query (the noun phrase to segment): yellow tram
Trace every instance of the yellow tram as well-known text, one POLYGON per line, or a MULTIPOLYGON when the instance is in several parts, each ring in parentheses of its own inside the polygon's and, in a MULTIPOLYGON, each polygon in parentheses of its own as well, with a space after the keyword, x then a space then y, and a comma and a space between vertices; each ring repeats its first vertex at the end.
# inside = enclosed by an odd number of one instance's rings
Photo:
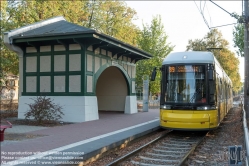
MULTIPOLYGON (((195 51, 191 52, 178 52, 169 54, 164 60, 161 69, 162 76, 161 81, 160 113, 160 126, 164 128, 168 128, 176 130, 209 130, 214 129, 218 126, 232 106, 233 101, 232 92, 232 83, 230 79, 222 68, 219 63, 211 52, 204 52, 195 51)), ((152 74, 151 81, 155 80, 156 72, 156 67, 152 74)))

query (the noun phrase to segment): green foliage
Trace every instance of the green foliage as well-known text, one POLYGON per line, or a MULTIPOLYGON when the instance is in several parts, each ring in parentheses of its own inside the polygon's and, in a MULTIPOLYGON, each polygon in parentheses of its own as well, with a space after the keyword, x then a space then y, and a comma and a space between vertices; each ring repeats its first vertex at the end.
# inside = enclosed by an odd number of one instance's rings
POLYGON ((88 8, 89 18, 87 21, 83 22, 83 26, 91 28, 98 30, 98 31, 116 38, 129 44, 134 45, 136 44, 134 39, 135 39, 139 30, 136 25, 131 22, 136 19, 136 14, 135 10, 134 10, 129 7, 127 7, 126 3, 123 1, 116 0, 112 1, 104 0, 94 0, 92 1, 88 1, 88 8))
MULTIPOLYGON (((142 30, 139 34, 137 40, 138 47, 139 47, 143 50, 149 53, 154 56, 151 59, 147 60, 141 60, 137 62, 136 69, 136 82, 138 87, 142 87, 143 81, 143 76, 147 75, 150 77, 151 74, 154 67, 161 67, 163 59, 173 50, 173 46, 170 45, 170 43, 167 43, 168 36, 167 36, 164 31, 164 27, 162 24, 160 15, 155 17, 154 16, 151 22, 151 25, 143 25, 143 29, 142 30)), ((150 83, 150 92, 155 93, 161 92, 160 91, 160 84, 161 76, 158 74, 155 81, 151 82, 150 83)))
POLYGON ((4 39, 3 32, 4 32, 30 24, 55 16, 63 15, 70 21, 74 23, 79 23, 79 25, 83 21, 87 19, 86 13, 82 10, 85 5, 86 1, 47 1, 43 0, 35 1, 22 0, 18 1, 14 0, 7 1, 1 1, 1 24, 0 22, 1 30, 1 37, 0 41, 1 51, 1 70, 6 73, 11 73, 17 75, 18 73, 18 58, 17 54, 10 50, 4 45, 3 40, 4 39))
POLYGON ((223 48, 220 50, 212 50, 212 51, 216 58, 219 62, 232 81, 233 85, 233 91, 237 91, 241 88, 242 84, 240 81, 241 79, 239 73, 239 61, 238 59, 233 52, 228 49, 229 45, 228 41, 225 40, 222 35, 217 29, 213 29, 202 39, 189 40, 188 43, 187 48, 187 52, 188 50, 197 51, 207 51, 207 48, 223 48))
POLYGON ((41 124, 45 121, 56 121, 62 118, 61 115, 65 115, 64 114, 62 111, 62 106, 59 105, 54 103, 53 102, 50 98, 46 98, 46 96, 37 96, 36 99, 32 99, 34 102, 35 103, 27 104, 29 106, 29 110, 24 114, 26 120, 33 117, 39 124, 41 124))
POLYGON ((234 25, 233 34, 234 47, 238 49, 236 52, 238 56, 244 57, 244 25, 242 24, 237 24, 235 27, 234 25))
POLYGON ((134 10, 128 7, 125 2, 117 0, 112 1, 106 0, 91 0, 55 1, 39 0, 35 1, 25 0, 10 0, 8 1, 1 1, 1 24, 0 22, 1 30, 1 37, 0 41, 1 51, 1 69, 6 73, 18 74, 18 63, 19 65, 17 54, 11 51, 4 45, 3 40, 3 33, 8 31, 14 29, 40 21, 53 17, 58 16, 63 16, 67 21, 83 26, 95 29, 101 32, 116 38, 120 40, 135 46, 137 44, 135 39, 139 30, 132 22, 135 19, 136 13, 134 10))
POLYGON ((6 76, 7 73, 18 74, 18 58, 16 54, 8 49, 4 44, 3 42, 4 36, 4 32, 8 31, 9 29, 13 28, 13 23, 12 23, 9 21, 10 17, 8 13, 8 5, 7 1, 1 1, 1 8, 0 27, 1 31, 0 46, 0 52, 1 50, 0 59, 0 71, 1 75, 0 77, 1 83, 2 85, 2 80, 6 79, 3 77, 6 76))
POLYGON ((239 50, 236 50, 237 55, 243 57, 244 57, 244 25, 241 23, 244 23, 246 21, 245 18, 246 17, 240 16, 236 13, 232 13, 232 16, 237 19, 238 24, 234 26, 233 33, 233 35, 234 47, 238 49, 239 50))

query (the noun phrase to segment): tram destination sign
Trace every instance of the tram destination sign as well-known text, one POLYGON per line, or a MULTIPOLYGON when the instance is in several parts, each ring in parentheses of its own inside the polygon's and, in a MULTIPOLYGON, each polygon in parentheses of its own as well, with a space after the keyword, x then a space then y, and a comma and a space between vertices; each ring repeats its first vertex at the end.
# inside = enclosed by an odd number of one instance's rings
POLYGON ((178 72, 182 73, 189 72, 201 72, 202 70, 202 66, 187 65, 182 65, 180 66, 169 66, 169 72, 171 73, 178 72))

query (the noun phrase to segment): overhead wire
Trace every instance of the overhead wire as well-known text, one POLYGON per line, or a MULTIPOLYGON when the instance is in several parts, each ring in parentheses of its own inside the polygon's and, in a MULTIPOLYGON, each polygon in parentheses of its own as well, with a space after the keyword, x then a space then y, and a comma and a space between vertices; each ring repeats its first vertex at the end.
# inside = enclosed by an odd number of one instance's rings
MULTIPOLYGON (((206 4, 206 0, 204 1, 204 5, 201 12, 202 15, 204 20, 205 20, 206 24, 208 24, 209 30, 210 28, 210 27, 207 20, 206 19, 204 15, 205 6, 206 4)), ((201 7, 201 0, 200 2, 200 9, 201 7)))
MULTIPOLYGON (((201 2, 203 1, 200 0, 200 8, 198 6, 196 2, 195 1, 195 0, 194 1, 196 6, 202 16, 205 23, 209 29, 210 30, 214 28, 216 28, 226 26, 237 24, 238 23, 234 23, 222 25, 213 27, 210 27, 204 15, 204 11, 206 6, 209 15, 210 21, 211 24, 211 17, 210 13, 206 4, 206 0, 205 1, 203 8, 201 6, 202 6, 201 2)), ((234 17, 233 14, 230 13, 226 10, 217 4, 215 3, 211 0, 208 0, 211 2, 227 13, 231 16, 234 17)))
POLYGON ((209 16, 210 21, 210 25, 212 25, 212 21, 210 13, 207 5, 206 4, 206 8, 209 16))
POLYGON ((215 3, 211 0, 208 0, 214 4, 227 13, 231 16, 233 16, 233 15, 223 8, 217 4, 215 3))
MULTIPOLYGON (((204 16, 203 11, 202 13, 201 7, 199 8, 195 1, 195 0, 194 1, 194 2, 197 8, 202 16, 204 21, 208 28, 209 30, 210 28, 207 21, 204 16)), ((200 4, 200 6, 201 6, 201 5, 200 4)))
POLYGON ((231 23, 232 24, 219 25, 221 26, 210 27, 210 29, 216 28, 219 27, 227 26, 237 24, 239 23, 231 23))
POLYGON ((204 1, 204 5, 202 11, 203 13, 204 11, 206 3, 206 0, 204 1))

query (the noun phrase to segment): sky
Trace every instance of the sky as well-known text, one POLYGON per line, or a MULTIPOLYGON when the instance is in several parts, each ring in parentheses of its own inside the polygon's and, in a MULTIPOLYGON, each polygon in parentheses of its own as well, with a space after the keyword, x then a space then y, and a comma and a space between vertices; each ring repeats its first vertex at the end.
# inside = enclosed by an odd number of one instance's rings
MULTIPOLYGON (((168 36, 168 42, 175 46, 173 52, 185 51, 189 39, 201 39, 210 31, 208 27, 213 27, 235 23, 237 22, 236 19, 232 18, 229 14, 211 2, 207 0, 185 1, 171 1, 167 0, 161 1, 150 1, 125 1, 128 6, 134 9, 137 13, 138 19, 133 22, 141 28, 142 28, 142 24, 150 24, 153 17, 157 15, 161 15, 162 22, 164 26, 165 31, 168 36), (202 9, 203 13, 203 16, 200 13, 199 9, 202 9), (204 21, 203 17, 204 15, 207 25, 204 21)), ((235 12, 240 15, 242 14, 242 1, 237 0, 231 1, 217 1, 212 1, 217 4, 230 13, 235 12)), ((234 25, 230 25, 216 28, 222 33, 224 38, 229 42, 230 50, 235 51, 232 32, 233 32, 234 25)), ((244 58, 237 57, 240 61, 240 69, 239 71, 243 81, 244 75, 244 58)))

